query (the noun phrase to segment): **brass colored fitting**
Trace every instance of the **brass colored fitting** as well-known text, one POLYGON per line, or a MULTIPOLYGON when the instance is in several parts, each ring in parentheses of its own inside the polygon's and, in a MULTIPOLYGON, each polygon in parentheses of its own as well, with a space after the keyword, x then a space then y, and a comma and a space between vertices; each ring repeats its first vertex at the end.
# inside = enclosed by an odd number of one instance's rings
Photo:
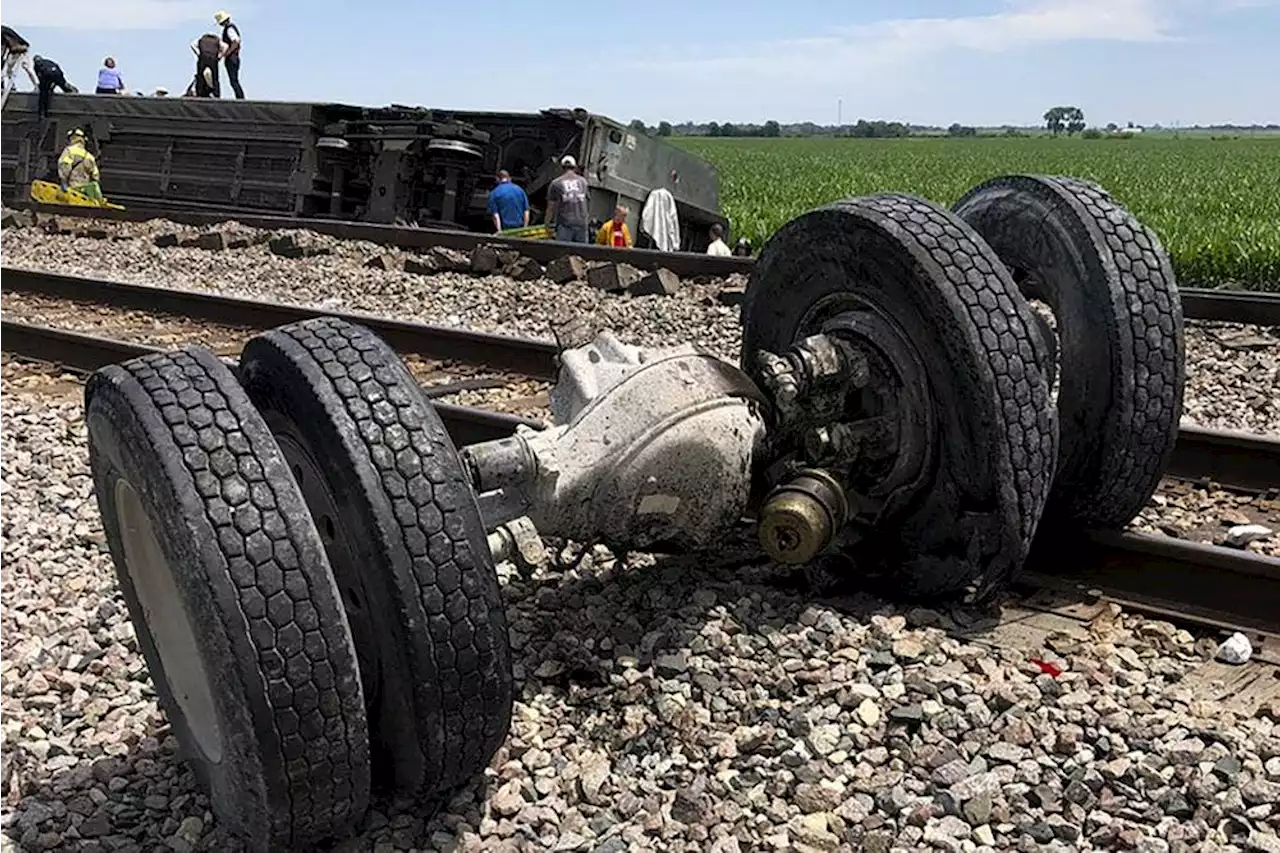
POLYGON ((809 561, 830 545, 846 522, 849 514, 848 501, 840 484, 829 473, 816 469, 807 469, 798 473, 793 479, 776 487, 765 500, 759 516, 758 536, 762 548, 771 559, 782 564, 801 564, 809 561))

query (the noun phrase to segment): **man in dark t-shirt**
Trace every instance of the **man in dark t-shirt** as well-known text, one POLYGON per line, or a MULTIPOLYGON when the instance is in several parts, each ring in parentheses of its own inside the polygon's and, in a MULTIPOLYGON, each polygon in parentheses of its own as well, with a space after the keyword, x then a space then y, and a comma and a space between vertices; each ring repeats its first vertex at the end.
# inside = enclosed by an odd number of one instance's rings
POLYGON ((43 56, 35 55, 32 64, 38 83, 38 92, 37 113, 39 118, 48 117, 52 93, 55 88, 59 88, 65 93, 75 94, 78 90, 67 82, 63 71, 57 63, 43 56))
POLYGON ((588 209, 589 187, 587 180, 577 172, 576 159, 569 154, 561 158, 562 175, 551 182, 547 194, 546 223, 555 225, 555 240, 564 242, 589 243, 588 209))
POLYGON ((190 44, 191 50, 196 56, 196 74, 193 83, 195 97, 211 97, 220 98, 220 85, 218 65, 222 50, 220 37, 216 34, 206 33, 190 44))

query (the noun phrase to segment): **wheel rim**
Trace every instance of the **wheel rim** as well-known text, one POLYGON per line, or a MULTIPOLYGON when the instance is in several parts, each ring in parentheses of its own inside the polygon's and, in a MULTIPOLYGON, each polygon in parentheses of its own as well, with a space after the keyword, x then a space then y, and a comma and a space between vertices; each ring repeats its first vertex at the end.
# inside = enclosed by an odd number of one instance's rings
POLYGON ((122 477, 115 481, 114 495, 127 571, 143 611, 144 619, 162 665, 164 679, 200 752, 208 763, 220 763, 223 752, 222 733, 212 694, 212 689, 191 621, 183 604, 172 571, 139 496, 130 482, 122 477))
MULTIPOLYGON (((834 293, 813 303, 803 316, 794 340, 821 333, 834 333, 856 345, 868 357, 869 381, 864 388, 851 394, 844 404, 859 417, 887 417, 892 426, 891 449, 868 469, 865 458, 842 478, 853 490, 874 501, 877 509, 897 492, 909 491, 921 482, 933 456, 936 416, 929 402, 929 376, 910 333, 879 305, 851 293, 834 293)), ((899 493, 899 501, 908 496, 899 493)))

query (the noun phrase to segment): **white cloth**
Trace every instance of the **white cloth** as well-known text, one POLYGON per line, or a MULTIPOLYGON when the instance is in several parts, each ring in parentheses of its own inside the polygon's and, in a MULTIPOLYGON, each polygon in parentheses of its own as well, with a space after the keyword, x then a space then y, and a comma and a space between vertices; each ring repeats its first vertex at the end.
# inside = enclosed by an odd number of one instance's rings
POLYGON ((709 244, 706 254, 714 256, 722 256, 727 257, 732 256, 732 251, 722 239, 717 238, 709 244))
POLYGON ((650 192, 644 205, 641 216, 641 227, 653 240, 657 249, 664 252, 678 251, 680 247, 679 220, 674 196, 666 188, 659 188, 650 192))

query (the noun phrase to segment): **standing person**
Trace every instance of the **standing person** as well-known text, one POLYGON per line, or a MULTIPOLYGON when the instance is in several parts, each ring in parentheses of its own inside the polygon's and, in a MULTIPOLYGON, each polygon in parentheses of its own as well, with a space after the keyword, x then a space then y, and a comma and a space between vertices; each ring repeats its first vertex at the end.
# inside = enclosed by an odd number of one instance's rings
POLYGON ((25 71, 33 86, 38 86, 38 81, 32 69, 31 62, 28 52, 30 44, 14 30, 6 25, 0 25, 0 39, 3 45, 3 77, 2 82, 3 92, 0 96, 0 104, 7 100, 7 96, 16 86, 16 76, 19 68, 25 71))
POLYGON ((714 223, 710 229, 710 233, 712 240, 708 247, 706 254, 714 256, 720 256, 727 257, 732 256, 733 253, 724 241, 724 228, 718 223, 714 223))
POLYGON ((237 99, 244 99, 244 93, 239 81, 241 38, 240 32, 227 11, 219 11, 214 16, 216 23, 222 27, 221 40, 221 51, 229 82, 237 99))
POLYGON ((620 248, 630 248, 634 245, 626 221, 628 210, 624 205, 617 205, 611 219, 605 222, 597 232, 596 244, 620 248))
POLYGON ((123 94, 127 93, 113 57, 108 56, 104 60, 104 64, 98 73, 96 94, 123 94))
POLYGON ((529 224, 530 210, 526 193, 520 186, 511 182, 509 172, 504 169, 497 173, 497 184, 488 196, 487 210, 493 221, 496 233, 507 229, 524 227, 529 224))
POLYGON ((577 173, 576 159, 571 155, 565 155, 561 160, 562 174, 548 185, 546 222, 555 224, 555 240, 565 242, 588 243, 588 201, 589 187, 586 178, 577 173))
POLYGON ((216 34, 206 33, 191 43, 190 48, 197 58, 195 79, 192 88, 196 97, 213 97, 220 98, 220 86, 218 64, 221 48, 221 40, 216 34))
POLYGON ((69 141, 58 160, 58 171, 60 183, 63 188, 77 191, 100 202, 103 198, 99 182, 100 174, 96 159, 85 147, 86 137, 83 129, 77 128, 68 133, 69 141))
POLYGON ((73 94, 79 91, 66 81, 64 73, 57 62, 36 54, 33 58, 33 65, 38 87, 38 118, 48 117, 52 93, 55 88, 60 88, 64 93, 73 94))

